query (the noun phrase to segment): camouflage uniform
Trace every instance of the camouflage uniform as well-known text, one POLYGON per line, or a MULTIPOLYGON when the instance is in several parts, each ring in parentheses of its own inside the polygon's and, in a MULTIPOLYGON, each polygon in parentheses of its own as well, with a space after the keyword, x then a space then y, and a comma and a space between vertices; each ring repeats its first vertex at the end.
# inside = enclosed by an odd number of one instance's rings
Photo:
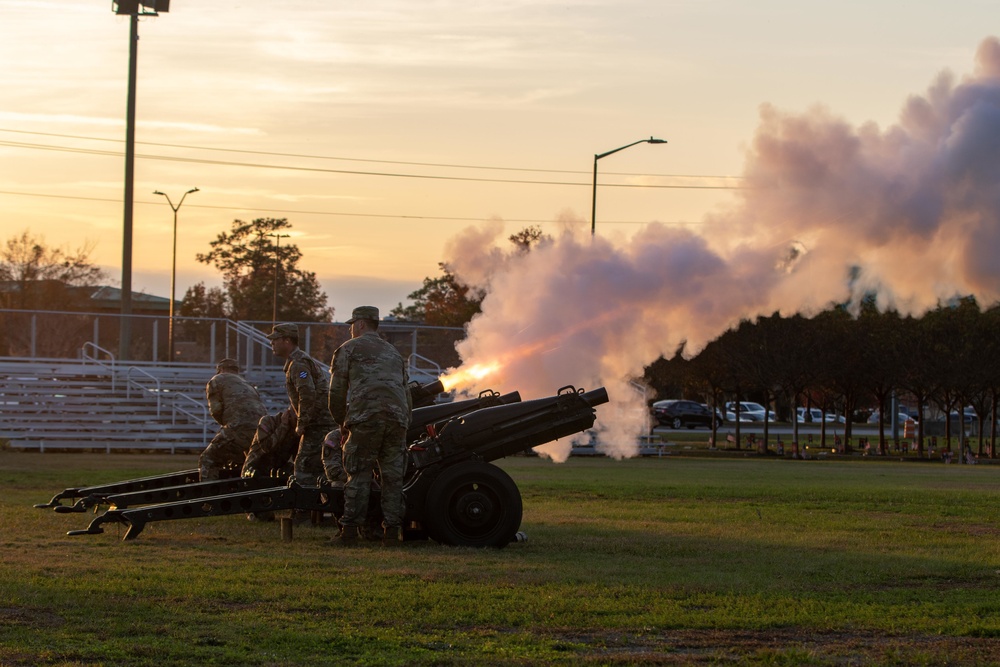
POLYGON ((296 430, 301 436, 294 462, 294 477, 300 484, 315 486, 319 477, 323 475, 322 452, 324 436, 334 425, 328 409, 328 389, 324 384, 324 376, 314 361, 298 347, 286 359, 284 367, 286 378, 286 388, 291 405, 296 414, 297 422, 296 430))
POLYGON ((338 483, 342 485, 347 482, 347 474, 344 469, 343 458, 343 449, 341 441, 341 430, 337 428, 328 433, 325 437, 322 458, 326 476, 329 481, 333 483, 338 483))
MULTIPOLYGON (((343 464, 348 477, 345 487, 345 510, 341 522, 344 528, 365 525, 373 465, 378 462, 381 482, 382 511, 386 527, 401 528, 404 513, 402 490, 405 467, 405 433, 410 420, 411 400, 405 363, 396 348, 371 330, 346 342, 336 351, 332 360, 329 403, 334 420, 350 433, 343 447, 343 464)), ((355 315, 367 307, 377 312, 372 306, 355 309, 355 315)))
POLYGON ((272 415, 266 415, 260 419, 242 470, 242 476, 268 475, 282 468, 292 460, 298 449, 299 437, 296 433, 296 422, 295 413, 290 406, 285 411, 272 415))
POLYGON ((220 471, 227 466, 239 466, 243 464, 247 452, 250 448, 258 420, 267 413, 257 391, 250 383, 234 372, 220 372, 211 378, 206 387, 206 394, 211 415, 222 427, 202 453, 199 462, 201 481, 219 479, 220 471))

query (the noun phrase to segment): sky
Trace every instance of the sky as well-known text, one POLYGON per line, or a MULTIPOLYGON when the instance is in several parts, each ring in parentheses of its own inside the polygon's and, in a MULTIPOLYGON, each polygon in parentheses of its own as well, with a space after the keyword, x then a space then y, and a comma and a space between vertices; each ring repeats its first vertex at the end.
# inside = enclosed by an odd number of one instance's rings
MULTIPOLYGON (((601 234, 633 235, 653 220, 705 229, 704 214, 729 199, 741 169, 763 103, 796 112, 820 104, 854 122, 892 123, 908 95, 924 90, 942 69, 967 73, 984 29, 999 11, 989 2, 842 2, 630 1, 406 2, 375 0, 367 3, 173 0, 169 13, 141 19, 139 29, 133 264, 135 290, 168 295, 173 212, 156 189, 176 200, 195 186, 178 213, 178 294, 197 281, 220 285, 218 272, 193 258, 236 218, 288 217, 306 268, 316 273, 340 320, 360 302, 391 309, 437 270, 447 240, 478 221, 502 219, 509 234, 533 223, 548 231, 568 220, 583 230, 590 224, 593 156, 653 135, 668 145, 642 144, 600 160, 597 212, 601 234)), ((4 240, 26 229, 55 246, 93 246, 91 257, 119 282, 122 256, 124 149, 129 24, 106 1, 0 0, 0 91, 0 227, 4 240)))

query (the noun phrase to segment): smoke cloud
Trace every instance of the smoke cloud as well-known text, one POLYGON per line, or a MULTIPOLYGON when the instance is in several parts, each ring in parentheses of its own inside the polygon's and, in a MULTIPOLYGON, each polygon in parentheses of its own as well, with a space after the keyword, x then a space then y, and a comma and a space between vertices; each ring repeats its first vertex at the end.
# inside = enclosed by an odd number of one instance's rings
MULTIPOLYGON (((504 225, 498 220, 462 232, 446 248, 447 265, 463 283, 488 291, 480 314, 471 322, 459 350, 464 365, 500 361, 501 370, 481 383, 498 391, 518 390, 527 398, 550 395, 567 383, 588 389, 606 385, 613 403, 598 408, 601 440, 609 455, 634 455, 636 436, 646 428, 645 399, 629 382, 660 355, 670 356, 683 341, 692 355, 739 320, 779 312, 811 315, 835 302, 853 301, 874 290, 881 305, 917 315, 956 295, 972 294, 984 305, 998 301, 1000 285, 1000 40, 988 37, 978 48, 974 73, 957 83, 951 74, 941 73, 924 94, 906 100, 897 123, 883 130, 871 123, 855 128, 823 107, 793 115, 764 104, 744 165, 745 186, 729 209, 705 216, 701 234, 651 223, 630 238, 616 242, 580 232, 584 225, 568 226, 529 252, 505 251, 504 225)), ((569 441, 550 444, 542 451, 558 461, 569 455, 569 441)))

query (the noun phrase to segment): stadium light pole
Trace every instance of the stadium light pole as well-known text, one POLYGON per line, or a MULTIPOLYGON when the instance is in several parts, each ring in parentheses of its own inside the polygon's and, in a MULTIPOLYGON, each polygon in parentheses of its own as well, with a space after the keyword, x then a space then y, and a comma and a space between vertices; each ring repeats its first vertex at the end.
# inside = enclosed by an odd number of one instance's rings
POLYGON ((174 206, 170 198, 166 193, 159 191, 154 191, 153 194, 164 196, 173 211, 173 227, 172 260, 169 312, 168 329, 168 361, 173 362, 175 357, 174 342, 174 319, 176 276, 177 234, 178 212, 188 194, 192 194, 200 190, 196 187, 189 190, 183 194, 178 204, 174 206))
POLYGON ((594 236, 596 231, 596 202, 597 182, 598 160, 633 146, 641 143, 660 144, 666 144, 666 140, 651 137, 648 139, 642 139, 609 151, 599 154, 594 154, 593 177, 592 202, 592 236, 594 236))
POLYGON ((280 269, 280 238, 289 238, 289 234, 274 233, 269 235, 275 237, 276 241, 275 254, 275 272, 273 288, 273 299, 272 322, 272 327, 276 324, 277 320, 278 286, 278 277, 280 269))
POLYGON ((112 9, 116 15, 128 15, 130 19, 129 58, 126 134, 122 264, 121 313, 119 344, 119 358, 123 359, 128 358, 131 339, 133 214, 135 119, 138 42, 138 16, 156 16, 161 12, 165 13, 169 11, 169 0, 112 0, 112 9))

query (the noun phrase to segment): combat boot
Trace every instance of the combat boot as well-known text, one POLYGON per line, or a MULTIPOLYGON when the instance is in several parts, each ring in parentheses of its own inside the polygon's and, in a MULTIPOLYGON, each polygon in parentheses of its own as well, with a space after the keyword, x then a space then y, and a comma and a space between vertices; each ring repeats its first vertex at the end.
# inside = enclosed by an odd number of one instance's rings
POLYGON ((359 541, 359 532, 357 526, 343 526, 340 532, 330 540, 329 545, 334 546, 353 547, 358 545, 359 541))
POLYGON ((401 545, 403 538, 401 528, 397 526, 389 526, 385 528, 382 540, 382 547, 397 547, 401 545))

